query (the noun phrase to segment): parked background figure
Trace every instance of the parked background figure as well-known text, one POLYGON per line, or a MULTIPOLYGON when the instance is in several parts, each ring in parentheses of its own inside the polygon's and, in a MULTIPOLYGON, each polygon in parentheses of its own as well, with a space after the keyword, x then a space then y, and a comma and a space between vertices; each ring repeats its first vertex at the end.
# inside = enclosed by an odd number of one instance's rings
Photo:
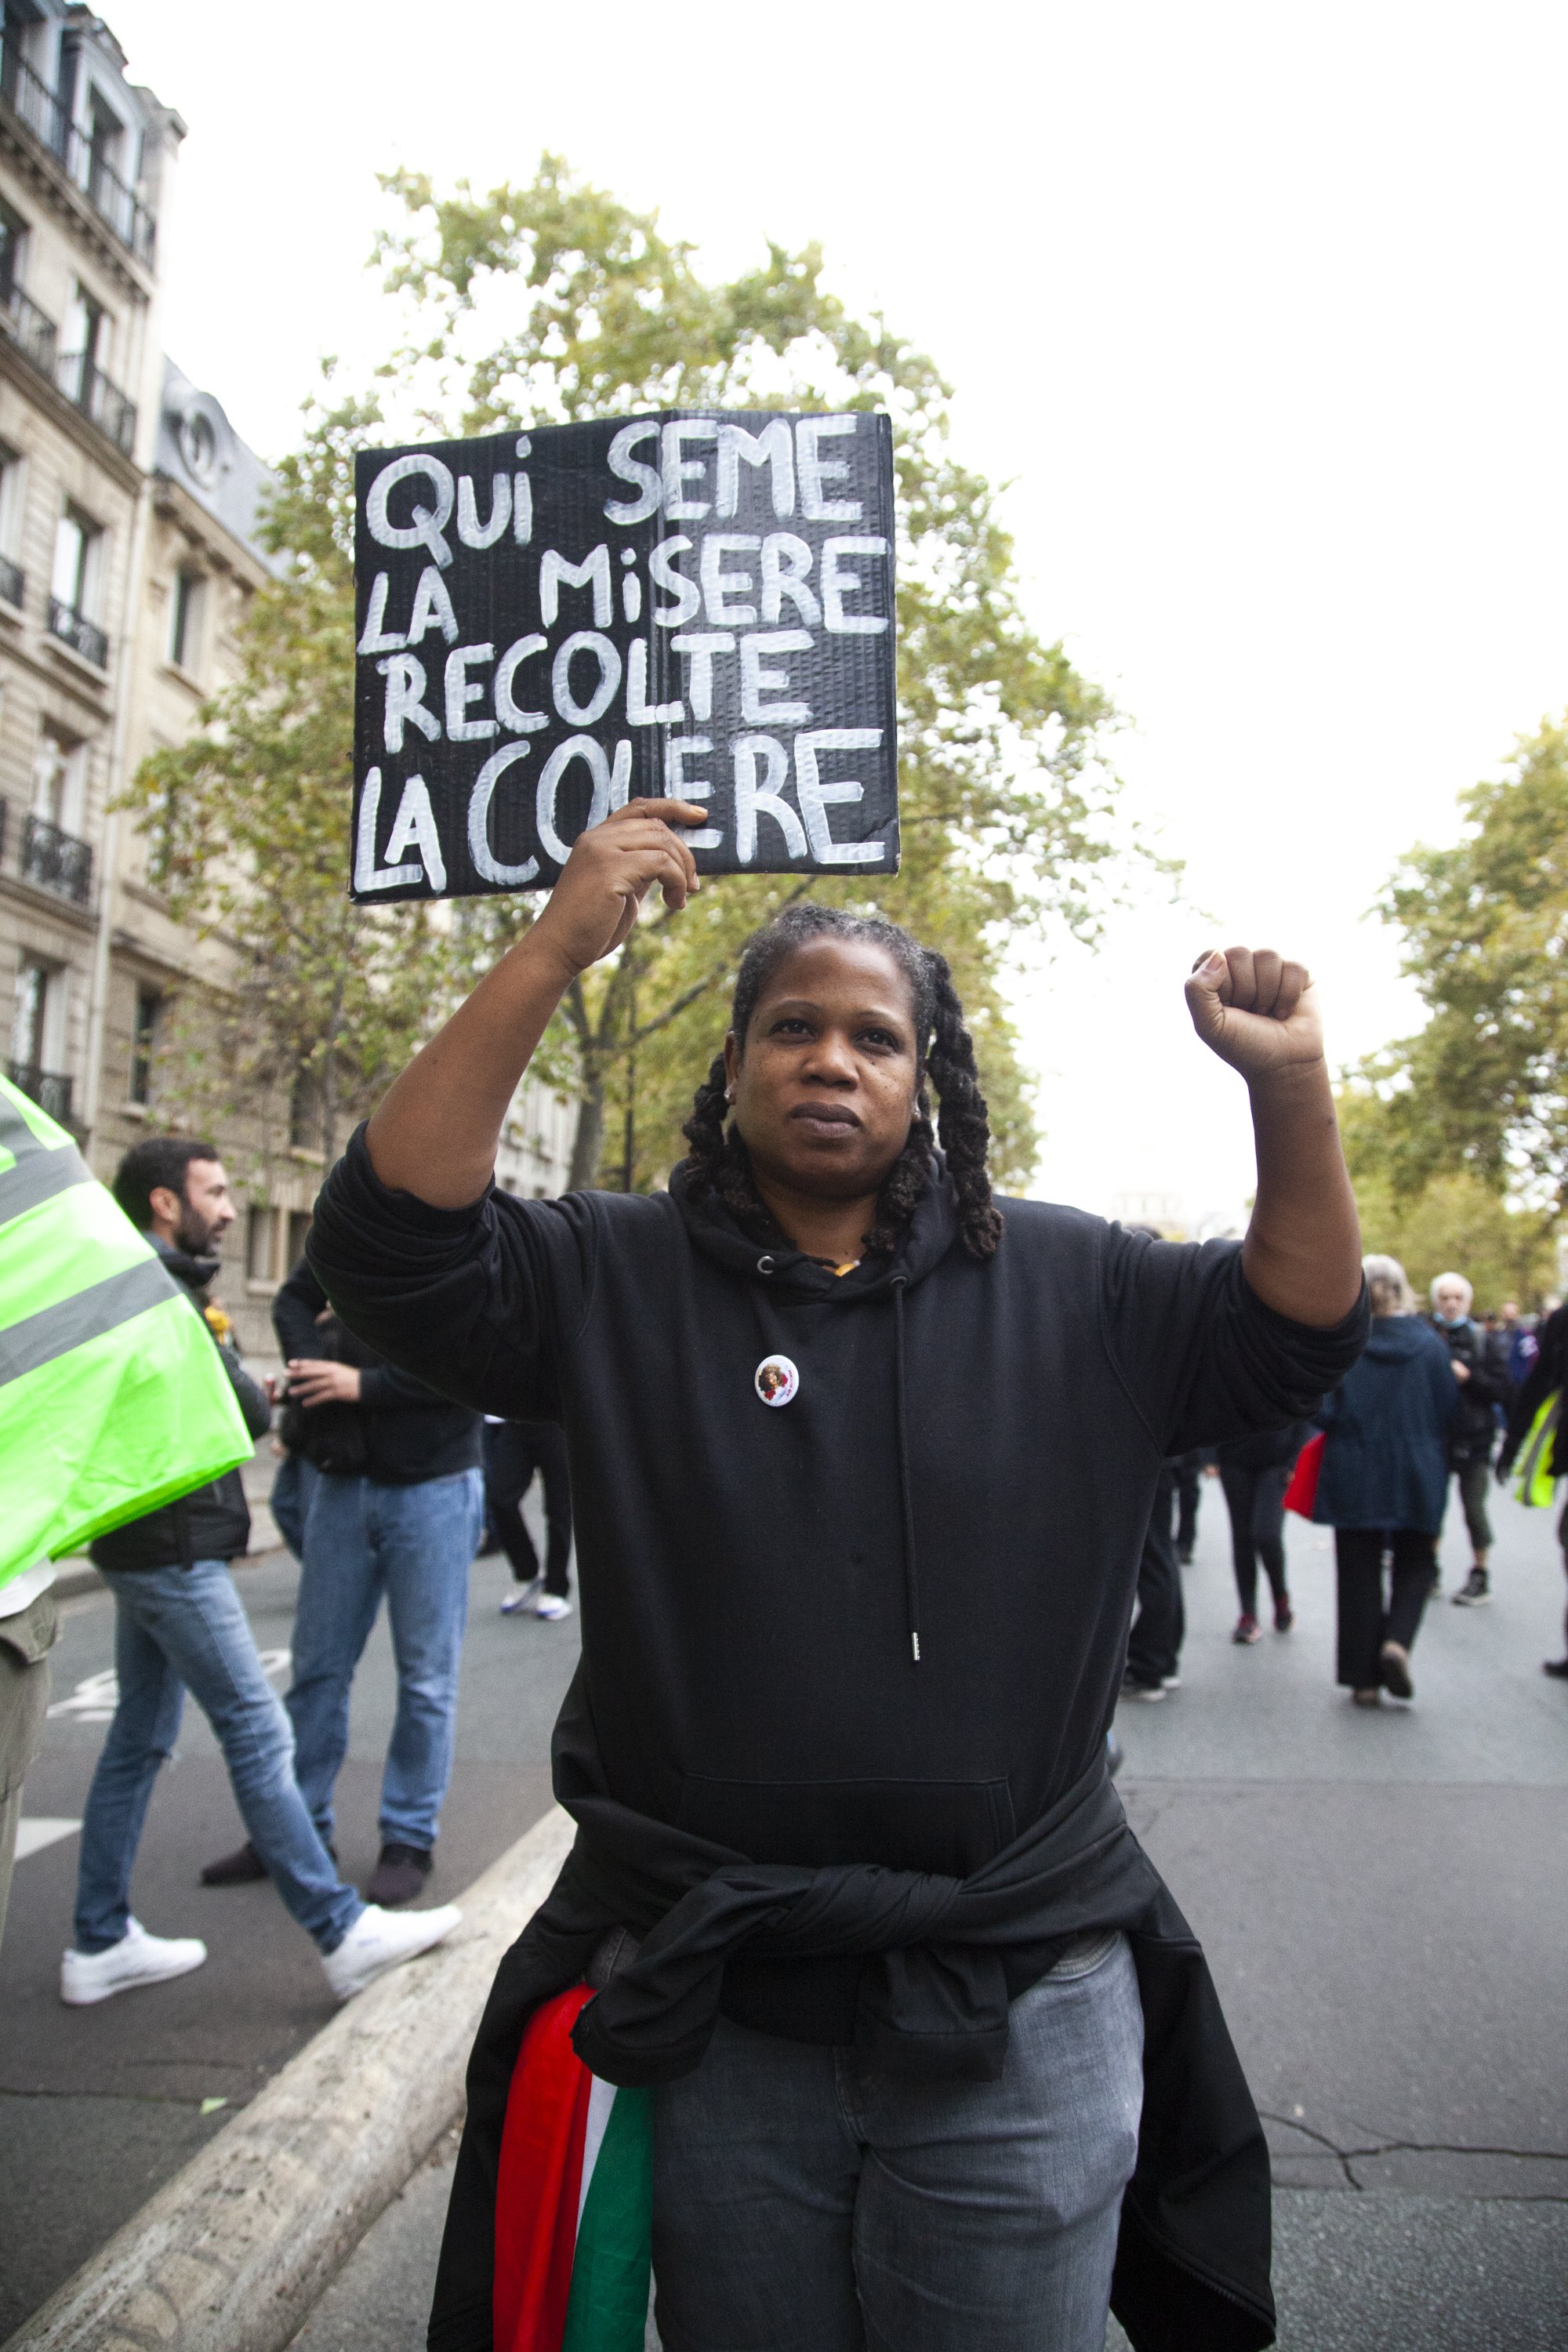
POLYGON ((1505 1338, 1477 1325, 1470 1317, 1473 1287, 1462 1274, 1441 1273, 1431 1285, 1431 1327, 1447 1345, 1459 1394, 1448 1437, 1448 1467, 1457 1477, 1474 1561, 1466 1582, 1451 1597, 1458 1606, 1482 1606, 1489 1601, 1489 1559, 1493 1538, 1487 1506, 1492 1456, 1498 1437, 1498 1411, 1508 1407, 1510 1389, 1505 1338))
POLYGON ((546 1621, 558 1621, 571 1614, 569 1567, 572 1544, 572 1507, 564 1433, 559 1423, 544 1421, 511 1422, 487 1415, 483 1429, 483 1463, 486 1508, 491 1533, 510 1561, 517 1590, 500 1603, 500 1614, 510 1615, 528 1610, 546 1621), (542 1479, 547 1541, 543 1578, 521 1507, 537 1472, 542 1479))
POLYGON ((1446 1346, 1421 1317, 1403 1268, 1392 1256, 1368 1255, 1363 1261, 1373 1318, 1365 1351, 1319 1415, 1326 1434, 1312 1517, 1335 1529, 1338 1594, 1337 1680, 1361 1706, 1376 1706, 1384 1689, 1402 1700, 1415 1696, 1409 1657, 1435 1578, 1436 1538, 1442 1524, 1447 1489, 1447 1438, 1458 1392, 1446 1346), (1384 1591, 1384 1555, 1390 1559, 1388 1593, 1384 1591))
MULTIPOLYGON (((152 1791, 161 1765, 173 1754, 187 1687, 213 1726, 261 1874, 270 1874, 288 1909, 316 1942, 332 1990, 346 1999, 387 1969, 441 1940, 461 1916, 453 1906, 396 1921, 342 1883, 295 1783, 289 1722, 265 1674, 227 1564, 247 1549, 250 1518, 238 1469, 95 1540, 90 1557, 108 1576, 116 1604, 117 1707, 91 1781, 81 1833, 73 1946, 62 1957, 60 1996, 69 2005, 91 2005, 125 1990, 188 1973, 207 1958, 200 1939, 150 1936, 129 1911, 130 1881, 152 1791)), ((113 1186, 116 1198, 208 1325, 252 1436, 263 1434, 271 1420, 268 1396, 245 1370, 225 1318, 206 1298, 219 1263, 214 1247, 236 1215, 224 1169, 211 1143, 150 1137, 123 1156, 113 1186)))
POLYGON ((1299 1422, 1281 1431, 1229 1442, 1215 1449, 1217 1466, 1230 1519, 1234 1566, 1240 1612, 1232 1640, 1240 1644, 1255 1643, 1261 1638, 1257 1612, 1258 1570, 1261 1561, 1270 1587, 1275 1633, 1288 1633, 1294 1621, 1288 1588, 1284 1540, 1284 1496, 1297 1455, 1311 1433, 1310 1424, 1299 1422))
MULTIPOLYGON (((459 1659, 467 1619, 468 1570, 478 1548, 482 1517, 478 1414, 447 1402, 416 1378, 389 1367, 338 1323, 315 1276, 301 1260, 275 1297, 272 1319, 288 1368, 290 1427, 312 1470, 292 1643, 292 1681, 285 1702, 294 1727, 297 1779, 320 1836, 330 1846, 334 1835, 334 1786, 347 1750, 353 1676, 385 1596, 397 1676, 396 1709, 381 1785, 379 1859, 364 1888, 369 1902, 391 1907, 416 1897, 429 1874, 454 1750, 459 1659)), ((261 1859, 249 1843, 203 1871, 206 1884, 237 1884, 264 1874, 261 1859)))

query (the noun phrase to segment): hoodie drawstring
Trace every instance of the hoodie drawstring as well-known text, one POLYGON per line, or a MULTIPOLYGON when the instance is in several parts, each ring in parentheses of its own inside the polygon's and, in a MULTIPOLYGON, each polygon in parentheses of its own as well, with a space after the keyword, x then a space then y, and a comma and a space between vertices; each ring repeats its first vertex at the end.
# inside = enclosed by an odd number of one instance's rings
POLYGON ((894 1349, 895 1410, 908 1624, 910 1641, 912 1663, 918 1665, 921 1658, 919 1625, 918 1568, 907 1433, 904 1327, 903 1311, 907 1276, 895 1274, 890 1282, 894 1308, 894 1349))

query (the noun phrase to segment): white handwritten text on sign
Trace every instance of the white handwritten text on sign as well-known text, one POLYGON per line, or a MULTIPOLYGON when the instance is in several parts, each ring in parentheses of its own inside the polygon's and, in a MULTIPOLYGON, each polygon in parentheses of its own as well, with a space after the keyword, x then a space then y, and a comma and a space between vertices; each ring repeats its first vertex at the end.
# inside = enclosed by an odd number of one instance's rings
POLYGON ((353 896, 362 899, 426 898, 550 887, 578 833, 631 797, 670 795, 703 804, 710 821, 687 836, 703 871, 894 872, 899 863, 890 428, 886 416, 683 411, 362 454, 357 462, 357 658, 353 896))

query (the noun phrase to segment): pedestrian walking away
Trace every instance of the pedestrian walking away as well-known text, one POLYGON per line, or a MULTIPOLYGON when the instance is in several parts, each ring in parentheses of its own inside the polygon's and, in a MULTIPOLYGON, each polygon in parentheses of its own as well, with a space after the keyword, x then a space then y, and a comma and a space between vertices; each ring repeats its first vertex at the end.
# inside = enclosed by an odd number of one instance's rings
MULTIPOLYGON (((250 1520, 237 1469, 203 1488, 97 1539, 90 1556, 110 1579, 116 1607, 117 1706, 94 1772, 81 1829, 74 1941, 62 1958, 61 1999, 88 2006, 125 1990, 189 1972, 206 1959, 201 1940, 151 1936, 130 1913, 130 1885, 145 1815, 160 1767, 173 1754, 187 1688, 206 1716, 218 1740, 247 1835, 291 1914, 316 1941, 331 1990, 343 1999, 448 1934, 460 1916, 452 1906, 400 1920, 365 1903, 340 1879, 295 1784, 289 1723, 266 1676, 227 1564, 247 1549, 250 1520)), ((225 1171, 212 1144, 152 1137, 123 1156, 114 1182, 115 1196, 206 1321, 252 1436, 264 1434, 271 1419, 268 1395, 245 1370, 224 1317, 205 1295, 219 1268, 213 1248, 236 1214, 225 1171)))
MULTIPOLYGON (((429 1877, 454 1754, 460 1654, 467 1619, 468 1570, 479 1547, 483 1510, 478 1415, 438 1396, 426 1382, 386 1363, 339 1322, 310 1266, 301 1261, 275 1295, 272 1319, 288 1368, 291 1435, 313 1467, 292 1639, 292 1675, 285 1704, 293 1727, 297 1779, 321 1840, 333 1843, 335 1784, 347 1751, 353 1677, 385 1597, 397 1677, 397 1701, 381 1787, 379 1856, 364 1889, 370 1902, 388 1907, 416 1899, 429 1877)), ((206 1884, 236 1884, 263 1874, 262 1859, 250 1842, 204 1870, 206 1884)))
POLYGON ((500 1604, 503 1615, 527 1611, 548 1621, 559 1621, 571 1613, 569 1565, 572 1543, 572 1505, 565 1435, 557 1423, 538 1421, 522 1423, 487 1417, 482 1433, 486 1509, 491 1530, 510 1562, 517 1590, 500 1604), (542 1574, 521 1507, 537 1473, 542 1481, 547 1538, 546 1559, 542 1574))
POLYGON ((1415 1696, 1410 1654, 1436 1580, 1436 1541, 1447 1499, 1448 1437, 1459 1394, 1445 1344, 1421 1318, 1402 1265, 1389 1255, 1369 1255, 1364 1262, 1373 1319, 1364 1354, 1322 1410, 1325 1438, 1312 1513, 1314 1521, 1335 1528, 1338 1612, 1337 1678, 1360 1706, 1377 1706, 1384 1692, 1406 1702, 1415 1696))
POLYGON ((1257 1610, 1258 1570, 1261 1562, 1270 1589, 1275 1633, 1289 1633, 1295 1619, 1288 1589, 1284 1537, 1284 1496, 1295 1460, 1311 1433, 1310 1424, 1300 1423, 1284 1429, 1229 1442, 1216 1449, 1217 1467, 1231 1525, 1233 1563, 1240 1612, 1232 1638, 1237 1644, 1253 1644, 1262 1637, 1257 1610))
MULTIPOLYGON (((1553 1422, 1544 1439, 1544 1459, 1541 1465, 1543 1479, 1552 1481, 1568 1475, 1568 1449, 1563 1435, 1560 1401, 1568 1378, 1568 1307, 1557 1307, 1535 1333, 1536 1347, 1510 1404, 1508 1424, 1496 1465, 1500 1483, 1509 1476, 1538 1419, 1549 1406, 1553 1408, 1553 1422)), ((1543 1661, 1543 1671, 1553 1679, 1568 1683, 1568 1612, 1565 1609, 1563 1656, 1543 1661)), ((1568 1505, 1565 1501, 1556 1531, 1565 1572, 1568 1576, 1568 1505)))
POLYGON ((1177 1458, 1174 1464, 1177 1509, 1175 1546, 1178 1561, 1183 1567, 1191 1564, 1194 1554, 1202 1487, 1202 1475, 1210 1458, 1209 1450, 1199 1448, 1177 1458))
POLYGON ((524 1201, 493 1190, 495 1144, 526 1063, 573 978, 622 942, 654 884, 677 913, 698 880, 679 829, 709 821, 700 805, 633 800, 583 833, 534 924, 400 1079, 326 1181, 307 1251, 325 1292, 365 1343, 477 1410, 563 1424, 574 1494, 583 1659, 554 1735, 554 1785, 579 1833, 556 1888, 501 1965, 478 2040, 428 2340, 437 2352, 489 2352, 500 2132, 524 2029, 541 2003, 595 1976, 571 2032, 581 2059, 607 2084, 653 2085, 652 2235, 658 2334, 670 2347, 932 2352, 1101 2352, 1110 2300, 1138 2337, 1241 2347, 1270 2342, 1268 2148, 1195 1941, 1126 1825, 1106 1765, 1142 1543, 1166 1456, 1309 1415, 1359 1354, 1365 1325, 1355 1222, 1308 975, 1268 952, 1205 955, 1187 986, 1199 1035, 1247 1080, 1258 1145, 1256 1207, 1245 1244, 1166 1244, 1068 1209, 991 1197, 984 1101, 947 964, 886 920, 801 899, 756 934, 741 959, 728 1036, 700 1084, 668 1192, 524 1201))
POLYGON ((1137 1612, 1130 1634, 1122 1696, 1137 1703, 1163 1702, 1169 1691, 1179 1686, 1179 1658, 1185 1630, 1184 1600, 1172 1526, 1176 1487, 1175 1465, 1166 1463, 1158 1474, 1151 1515, 1141 1549, 1136 1590, 1137 1612))
POLYGON ((1472 1567, 1464 1583, 1450 1598, 1460 1606, 1483 1605, 1490 1600, 1489 1557, 1492 1541, 1488 1499, 1500 1411, 1506 1411, 1511 1397, 1507 1340, 1501 1332, 1488 1331, 1470 1318, 1473 1288, 1467 1277, 1452 1272, 1439 1275, 1431 1285, 1431 1327, 1447 1344, 1459 1393, 1448 1439, 1448 1467, 1457 1479, 1472 1550, 1472 1567))

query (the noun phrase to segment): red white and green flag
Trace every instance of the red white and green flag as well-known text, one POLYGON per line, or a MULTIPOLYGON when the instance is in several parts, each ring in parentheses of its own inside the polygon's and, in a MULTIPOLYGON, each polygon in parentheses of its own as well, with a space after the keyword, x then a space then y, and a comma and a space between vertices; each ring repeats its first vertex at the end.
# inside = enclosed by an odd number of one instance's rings
POLYGON ((651 2225, 651 2091, 620 2089, 592 2075, 572 2048, 571 2029, 592 1992, 582 1985, 542 2005, 529 2023, 513 2073, 502 2138, 497 2189, 493 2314, 495 2352, 643 2352, 649 2288, 651 2225))

